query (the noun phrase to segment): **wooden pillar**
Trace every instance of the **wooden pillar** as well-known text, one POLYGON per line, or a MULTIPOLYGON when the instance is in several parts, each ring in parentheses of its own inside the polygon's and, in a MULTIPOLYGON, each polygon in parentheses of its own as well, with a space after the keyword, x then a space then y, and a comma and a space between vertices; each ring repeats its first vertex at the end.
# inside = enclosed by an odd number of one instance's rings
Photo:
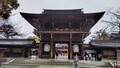
POLYGON ((13 49, 14 48, 10 48, 10 52, 9 57, 12 57, 13 49))
POLYGON ((84 60, 84 49, 83 42, 84 34, 82 34, 81 43, 81 59, 84 60))
POLYGON ((30 57, 30 48, 28 48, 27 51, 27 57, 30 57))
POLYGON ((117 54, 115 56, 117 60, 120 60, 120 51, 119 50, 115 50, 115 54, 117 54))
POLYGON ((39 36, 41 40, 40 41, 39 48, 38 51, 39 49, 38 55, 40 59, 41 57, 42 53, 41 55, 42 51, 42 40, 41 42, 42 38, 41 34, 40 32, 39 36))
POLYGON ((25 48, 25 50, 24 57, 27 58, 30 56, 28 55, 29 53, 28 49, 30 48, 25 48))
POLYGON ((42 52, 42 40, 39 45, 39 50, 38 54, 39 58, 41 58, 42 52))
POLYGON ((24 57, 25 53, 25 48, 22 48, 22 57, 24 57))
POLYGON ((2 49, 0 49, 0 65, 1 67, 2 60, 4 55, 2 49))
POLYGON ((84 60, 84 48, 83 43, 82 41, 81 48, 81 59, 84 60))
POLYGON ((72 32, 70 35, 70 51, 69 49, 70 53, 69 51, 70 55, 69 54, 70 58, 71 60, 73 55, 71 54, 73 53, 72 46, 72 32))
POLYGON ((53 34, 51 32, 51 42, 50 53, 50 58, 53 59, 54 58, 54 54, 53 45, 53 34))

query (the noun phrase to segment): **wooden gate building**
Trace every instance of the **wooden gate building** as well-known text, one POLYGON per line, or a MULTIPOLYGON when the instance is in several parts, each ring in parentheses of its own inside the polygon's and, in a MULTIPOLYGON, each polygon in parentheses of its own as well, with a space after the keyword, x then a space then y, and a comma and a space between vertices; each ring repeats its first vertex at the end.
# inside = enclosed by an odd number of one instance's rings
POLYGON ((84 38, 90 34, 90 32, 89 32, 92 27, 97 23, 99 19, 103 16, 104 12, 92 13, 85 13, 80 9, 63 10, 58 10, 44 9, 44 10, 41 14, 27 13, 22 13, 21 11, 21 15, 32 25, 37 29, 35 32, 41 39, 41 43, 37 45, 39 46, 38 50, 39 48, 39 57, 42 58, 55 58, 55 44, 58 43, 63 43, 68 44, 68 59, 72 59, 75 54, 77 54, 81 60, 82 59, 84 58, 84 49, 83 44, 84 38))

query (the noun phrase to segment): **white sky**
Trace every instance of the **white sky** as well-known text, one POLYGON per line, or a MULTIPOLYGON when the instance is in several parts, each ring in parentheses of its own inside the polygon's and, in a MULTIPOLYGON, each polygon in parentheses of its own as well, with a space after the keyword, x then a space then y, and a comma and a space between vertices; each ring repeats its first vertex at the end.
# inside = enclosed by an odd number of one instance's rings
POLYGON ((33 12, 36 13, 36 12, 39 13, 43 10, 41 9, 47 9, 45 8, 54 9, 76 9, 83 8, 85 12, 94 12, 105 11, 108 7, 112 7, 115 8, 120 6, 120 0, 18 0, 20 4, 19 11, 33 13, 33 12))
MULTIPOLYGON (((110 8, 115 8, 113 9, 120 8, 120 0, 18 0, 18 1, 20 4, 19 8, 17 9, 19 12, 34 13, 41 13, 42 11, 42 9, 78 9, 83 8, 83 10, 85 13, 89 13, 100 12, 105 11, 110 8)), ((92 30, 91 28, 91 32, 94 32, 104 27, 106 25, 99 23, 97 23, 97 26, 96 24, 92 30)), ((25 29, 23 28, 27 29, 22 32, 27 32, 25 31, 30 30, 31 27, 29 26, 22 28, 25 29)), ((87 41, 89 41, 89 37, 88 36, 87 41)), ((31 31, 32 33, 32 28, 31 31)))

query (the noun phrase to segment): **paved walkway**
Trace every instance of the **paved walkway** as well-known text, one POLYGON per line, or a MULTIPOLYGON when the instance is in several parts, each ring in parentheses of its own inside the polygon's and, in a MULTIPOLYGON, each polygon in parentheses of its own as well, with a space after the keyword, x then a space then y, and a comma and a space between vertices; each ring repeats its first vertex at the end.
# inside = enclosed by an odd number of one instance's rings
MULTIPOLYGON (((10 61, 6 63, 3 63, 3 64, 1 68, 73 68, 73 60, 69 60, 65 59, 67 60, 63 59, 56 60, 50 59, 31 59, 19 58, 15 58, 10 61)), ((114 67, 110 67, 112 66, 108 63, 113 61, 112 60, 108 60, 98 61, 88 61, 80 60, 79 63, 79 67, 82 68, 112 68, 114 67)))

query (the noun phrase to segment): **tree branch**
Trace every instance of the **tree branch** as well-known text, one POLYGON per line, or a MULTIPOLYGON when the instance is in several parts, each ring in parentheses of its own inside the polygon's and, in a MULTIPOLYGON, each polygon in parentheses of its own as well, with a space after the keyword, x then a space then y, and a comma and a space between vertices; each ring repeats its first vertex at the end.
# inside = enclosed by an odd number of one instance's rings
POLYGON ((102 20, 102 22, 105 22, 115 26, 119 26, 117 22, 117 24, 113 24, 116 22, 105 21, 107 20, 102 20))
POLYGON ((109 11, 109 13, 113 15, 119 19, 120 19, 120 15, 116 14, 116 13, 109 11))

